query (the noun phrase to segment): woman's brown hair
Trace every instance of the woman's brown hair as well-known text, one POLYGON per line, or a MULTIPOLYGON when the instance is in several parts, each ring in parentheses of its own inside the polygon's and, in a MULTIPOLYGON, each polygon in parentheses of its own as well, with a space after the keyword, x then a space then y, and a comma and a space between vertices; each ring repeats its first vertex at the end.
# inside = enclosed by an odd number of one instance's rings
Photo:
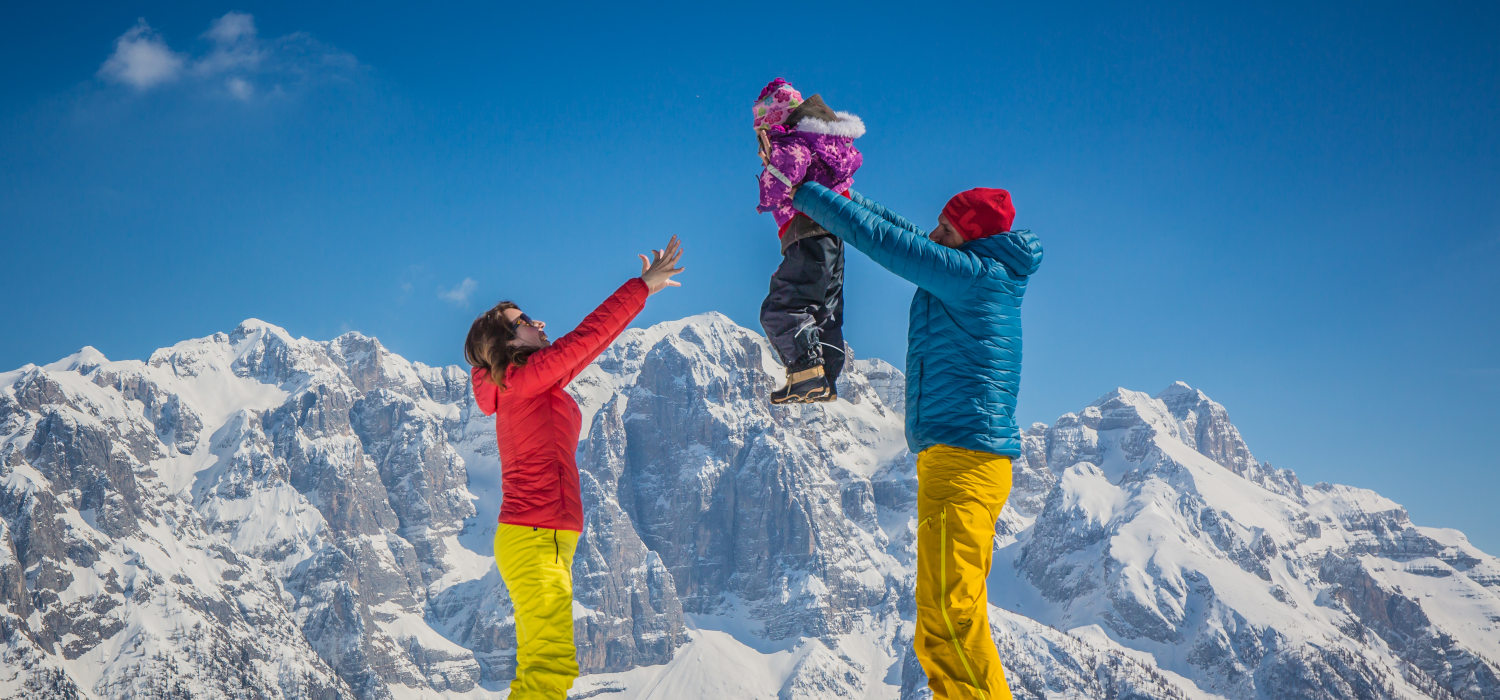
POLYGON ((500 388, 505 389, 503 381, 507 369, 511 366, 524 366, 528 358, 537 349, 529 347, 524 348, 512 346, 509 342, 516 338, 514 324, 505 318, 504 312, 509 309, 519 309, 517 305, 509 301, 502 301, 475 319, 468 333, 464 348, 465 359, 472 367, 482 367, 488 370, 490 381, 500 388))

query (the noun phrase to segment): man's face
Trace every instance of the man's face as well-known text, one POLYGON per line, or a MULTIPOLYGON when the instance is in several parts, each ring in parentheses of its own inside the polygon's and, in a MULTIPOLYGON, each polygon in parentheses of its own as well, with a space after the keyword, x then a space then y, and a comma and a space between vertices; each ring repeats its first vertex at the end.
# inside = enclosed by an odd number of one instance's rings
POLYGON ((949 223, 945 216, 940 215, 938 220, 939 222, 938 226, 931 231, 929 235, 930 240, 947 247, 952 248, 958 248, 966 242, 961 234, 949 223))
POLYGON ((520 309, 510 308, 503 311, 506 320, 514 325, 516 337, 508 343, 514 347, 533 348, 541 348, 549 345, 550 341, 544 330, 546 323, 538 321, 523 320, 523 313, 520 309))

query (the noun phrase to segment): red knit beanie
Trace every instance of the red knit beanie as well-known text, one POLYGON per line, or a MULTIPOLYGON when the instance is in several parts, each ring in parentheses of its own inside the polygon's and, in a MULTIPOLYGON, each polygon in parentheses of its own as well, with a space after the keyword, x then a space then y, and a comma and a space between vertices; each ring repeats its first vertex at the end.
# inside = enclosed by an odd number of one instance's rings
POLYGON ((1004 189, 976 188, 954 195, 943 209, 942 214, 953 228, 957 230, 966 241, 970 241, 1010 230, 1015 214, 1010 193, 1004 189))

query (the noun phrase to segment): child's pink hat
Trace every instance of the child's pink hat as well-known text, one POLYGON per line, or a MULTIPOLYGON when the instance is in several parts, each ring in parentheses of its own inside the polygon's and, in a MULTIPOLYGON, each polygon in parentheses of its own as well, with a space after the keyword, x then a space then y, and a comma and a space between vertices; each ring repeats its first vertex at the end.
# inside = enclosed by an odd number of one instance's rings
POLYGON ((762 90, 753 107, 754 121, 755 128, 760 129, 783 124, 793 109, 803 102, 802 96, 791 84, 779 77, 772 81, 762 90))

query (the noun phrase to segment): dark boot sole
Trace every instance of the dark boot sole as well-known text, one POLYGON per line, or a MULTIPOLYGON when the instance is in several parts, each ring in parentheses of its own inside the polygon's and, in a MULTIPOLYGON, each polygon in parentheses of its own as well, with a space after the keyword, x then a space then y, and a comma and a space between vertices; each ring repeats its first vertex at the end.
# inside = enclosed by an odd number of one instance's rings
POLYGON ((770 403, 774 405, 790 404, 795 403, 811 403, 824 402, 834 400, 834 398, 829 398, 831 393, 825 388, 815 388, 805 393, 797 394, 789 394, 784 397, 778 397, 774 395, 770 398, 770 403))

